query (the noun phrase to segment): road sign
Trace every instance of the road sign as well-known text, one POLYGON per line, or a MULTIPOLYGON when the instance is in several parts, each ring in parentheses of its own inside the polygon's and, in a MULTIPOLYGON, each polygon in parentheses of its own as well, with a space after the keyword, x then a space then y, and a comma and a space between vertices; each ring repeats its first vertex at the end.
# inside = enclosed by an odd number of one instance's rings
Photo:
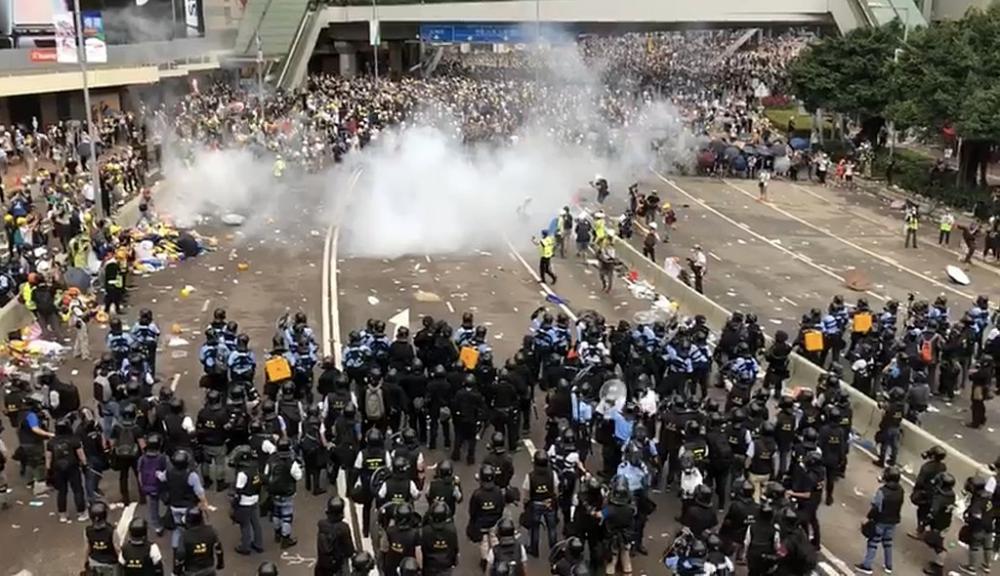
POLYGON ((493 23, 471 24, 465 23, 423 24, 420 28, 420 37, 423 42, 443 44, 458 43, 483 44, 524 44, 536 42, 536 31, 545 42, 572 41, 572 35, 566 33, 561 26, 550 23, 526 23, 493 23))

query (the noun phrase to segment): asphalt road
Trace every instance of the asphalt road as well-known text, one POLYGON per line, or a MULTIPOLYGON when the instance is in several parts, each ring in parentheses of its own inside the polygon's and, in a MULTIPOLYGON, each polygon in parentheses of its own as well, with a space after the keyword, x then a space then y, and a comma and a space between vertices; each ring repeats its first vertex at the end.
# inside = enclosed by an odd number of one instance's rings
MULTIPOLYGON (((948 281, 944 267, 959 264, 960 231, 953 231, 950 247, 937 246, 937 223, 922 222, 918 249, 904 248, 901 213, 879 198, 865 192, 772 180, 766 203, 758 202, 756 181, 695 178, 663 178, 655 173, 645 175, 640 185, 643 191, 654 189, 677 210, 678 220, 668 243, 658 248, 657 257, 661 264, 667 256, 689 256, 692 245, 700 243, 709 257, 705 294, 728 309, 757 313, 766 332, 781 329, 795 335, 802 315, 814 307, 825 311, 833 296, 840 293, 849 303, 864 295, 877 310, 889 298, 905 303, 910 292, 920 299, 932 300, 939 295, 947 296, 953 319, 968 310, 977 294, 991 295, 1000 269, 977 258, 966 270, 972 284, 963 287, 948 281), (844 276, 856 269, 872 282, 867 293, 853 292, 844 286, 844 276)), ((951 403, 936 398, 922 420, 923 428, 980 462, 992 462, 1000 452, 1000 438, 993 432, 1000 413, 995 403, 988 405, 988 425, 976 431, 963 426, 969 419, 968 398, 962 397, 951 403)), ((611 200, 610 213, 616 216, 625 204, 621 194, 611 200)), ((642 237, 641 229, 632 242, 638 247, 642 237)))
MULTIPOLYGON (((269 343, 276 318, 286 311, 305 310, 317 332, 333 342, 371 317, 389 320, 408 310, 410 329, 418 328, 421 315, 428 314, 457 323, 463 310, 475 312, 477 323, 486 324, 499 362, 515 351, 534 307, 545 304, 546 288, 555 291, 574 313, 591 308, 614 320, 648 309, 648 302, 634 297, 619 280, 611 296, 602 295, 596 271, 581 259, 556 260, 554 267, 560 281, 550 288, 539 284, 531 271, 537 258, 527 239, 515 239, 516 248, 505 245, 466 247, 454 255, 413 255, 393 260, 361 259, 332 250, 325 264, 325 230, 311 230, 306 226, 248 237, 232 236, 232 229, 218 229, 220 250, 149 277, 136 279, 128 318, 134 318, 140 306, 151 306, 165 334, 172 323, 180 323, 190 344, 174 348, 164 345, 159 354, 159 375, 166 383, 179 374, 178 389, 193 413, 199 405, 197 347, 215 306, 225 306, 259 352, 269 343), (181 298, 179 290, 188 283, 196 288, 189 298, 181 298), (236 263, 249 261, 250 271, 238 272, 236 263), (324 302, 324 294, 337 296, 324 302)), ((725 306, 754 306, 763 318, 779 320, 792 330, 798 310, 811 305, 799 291, 823 300, 836 289, 832 278, 828 285, 813 268, 784 254, 738 225, 722 224, 718 215, 689 199, 692 208, 680 209, 683 194, 664 184, 657 187, 678 206, 682 221, 667 250, 687 250, 687 239, 704 213, 706 221, 698 240, 720 259, 710 262, 709 292, 725 306), (779 303, 782 286, 796 286, 788 295, 796 305, 779 303), (762 304, 782 309, 764 313, 762 304), (758 274, 744 280, 747 270, 758 274)), ((53 497, 32 500, 18 481, 12 478, 17 505, 0 515, 0 538, 23 545, 23 553, 0 555, 0 573, 13 574, 24 568, 34 574, 76 574, 83 561, 82 525, 58 525, 53 497)), ((846 565, 858 560, 864 546, 857 529, 877 482, 877 471, 860 452, 853 453, 846 479, 839 484, 835 505, 820 510, 825 547, 821 574, 847 574, 846 565)), ((311 575, 309 560, 315 556, 314 528, 326 498, 299 493, 295 524, 300 545, 282 554, 267 540, 264 555, 249 559, 230 554, 225 574, 249 574, 264 558, 280 561, 283 575, 311 575)), ((806 227, 798 223, 781 228, 769 210, 722 183, 692 180, 678 183, 692 197, 697 189, 719 213, 732 213, 753 229, 770 224, 777 232, 758 232, 766 238, 792 238, 806 227)), ((650 521, 646 535, 651 557, 636 557, 636 574, 664 574, 658 556, 676 530, 677 499, 666 495, 655 495, 660 508, 650 521)), ((900 536, 896 543, 896 573, 918 574, 920 564, 931 557, 925 546, 900 536)), ((209 499, 219 510, 209 517, 230 550, 239 534, 225 515, 225 496, 213 492, 209 499)), ((72 360, 59 373, 76 381, 89 401, 88 366, 72 360)), ((463 538, 459 574, 477 574, 478 550, 463 538)), ((473 468, 460 463, 456 467, 467 495, 474 489, 473 468)), ((529 469, 529 449, 515 455, 516 483, 529 469)), ((102 351, 105 330, 94 327, 91 348, 102 351)), ((117 496, 117 478, 111 477, 102 483, 113 502, 117 496)), ((542 422, 535 420, 529 440, 541 446, 542 422)), ((815 233, 796 252, 824 243, 822 235, 815 233)), ((913 275, 897 271, 894 277, 903 291, 913 275)), ((913 509, 907 505, 902 530, 913 528, 913 509)), ((548 573, 543 561, 531 562, 529 574, 548 573)), ((447 456, 439 450, 424 454, 431 465, 447 456)), ((462 506, 457 515, 460 530, 468 514, 462 506)), ((776 199, 785 186, 774 183, 772 193, 776 199)), ((827 252, 836 253, 841 248, 826 245, 827 252)), ((794 246, 793 240, 782 239, 783 246, 794 246)), ((7 431, 8 446, 16 445, 7 431)), ((799 203, 819 202, 801 197, 799 203)), ((158 541, 166 549, 168 539, 158 541)))

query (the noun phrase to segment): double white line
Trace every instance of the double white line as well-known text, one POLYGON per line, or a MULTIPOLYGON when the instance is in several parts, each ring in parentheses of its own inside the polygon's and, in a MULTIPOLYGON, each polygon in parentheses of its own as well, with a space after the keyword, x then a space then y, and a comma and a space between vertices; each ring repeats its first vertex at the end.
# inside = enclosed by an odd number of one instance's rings
MULTIPOLYGON (((339 235, 339 230, 335 222, 327 230, 324 247, 322 273, 322 336, 324 357, 332 355, 338 368, 342 368, 342 356, 338 302, 337 263, 337 247, 339 235)), ((364 549, 374 557, 375 553, 371 539, 362 535, 361 525, 362 517, 362 507, 356 504, 351 504, 348 498, 347 473, 346 467, 342 467, 336 479, 337 492, 348 504, 345 509, 346 515, 345 519, 351 531, 355 547, 364 549)), ((361 169, 354 174, 348 189, 348 197, 362 174, 361 169)))

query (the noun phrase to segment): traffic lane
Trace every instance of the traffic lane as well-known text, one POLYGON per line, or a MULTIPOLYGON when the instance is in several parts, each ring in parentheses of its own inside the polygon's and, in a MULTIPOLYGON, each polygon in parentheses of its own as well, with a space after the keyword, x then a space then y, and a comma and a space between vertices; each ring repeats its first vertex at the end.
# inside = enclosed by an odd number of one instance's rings
MULTIPOLYGON (((132 278, 125 324, 134 322, 141 308, 150 307, 163 334, 157 358, 157 371, 163 385, 171 385, 174 375, 179 375, 177 394, 185 400, 186 411, 193 419, 202 405, 204 394, 197 384, 201 371, 196 354, 215 307, 223 307, 251 338, 251 346, 260 358, 265 357, 275 330, 275 319, 287 310, 304 310, 318 330, 322 239, 306 231, 267 238, 245 237, 238 230, 208 227, 199 231, 219 238, 219 249, 153 274, 132 278), (174 322, 184 330, 177 336, 190 342, 184 346, 168 346, 174 322), (188 298, 180 297, 180 290, 188 284, 196 289, 188 298), (236 267, 241 261, 250 264, 249 270, 240 272, 236 267), (237 258, 229 259, 234 249, 237 258)), ((58 566, 81 567, 85 557, 81 523, 59 524, 55 516, 55 492, 45 498, 33 499, 16 476, 16 468, 7 467, 15 503, 0 525, 0 538, 17 538, 32 546, 22 554, 0 555, 0 572, 14 573, 23 568, 35 573, 50 573, 52 558, 60 559, 58 566)), ((218 509, 209 516, 229 553, 239 539, 238 528, 226 519, 228 504, 225 494, 209 491, 209 502, 218 509)), ((74 382, 79 387, 83 404, 92 406, 91 363, 69 358, 57 371, 60 377, 74 382)), ((267 538, 265 555, 250 560, 230 553, 227 564, 240 573, 251 573, 263 559, 280 561, 280 553, 267 538)), ((113 506, 112 519, 116 520, 121 512, 117 471, 107 471, 101 485, 113 506)), ((96 359, 105 349, 107 327, 93 323, 90 328, 91 353, 96 359)), ((302 505, 296 521, 314 524, 320 514, 309 517, 302 505)), ((170 562, 169 536, 156 540, 170 562)), ((3 437, 11 451, 18 443, 9 429, 3 437)), ((140 506, 135 515, 145 517, 145 508, 140 506)), ((135 498, 137 489, 133 480, 130 494, 135 498)), ((70 496, 69 511, 75 510, 70 496)))
MULTIPOLYGON (((876 290, 904 302, 906 293, 912 292, 918 297, 932 299, 943 292, 956 307, 964 307, 965 298, 953 293, 962 291, 947 285, 937 285, 933 270, 947 265, 947 258, 930 249, 920 252, 930 264, 926 264, 920 270, 904 265, 906 269, 866 256, 863 251, 847 246, 842 242, 827 236, 801 248, 820 262, 832 262, 838 252, 848 251, 851 258, 858 254, 858 268, 881 269, 878 275, 868 272, 876 290), (948 291, 941 290, 942 286, 948 286, 948 291)), ((1000 440, 993 433, 993 426, 976 429, 965 428, 964 423, 968 421, 968 403, 962 399, 951 402, 936 400, 931 402, 929 411, 922 419, 924 429, 979 461, 991 461, 1000 450, 1000 440)), ((837 216, 827 213, 820 216, 809 216, 811 224, 835 231, 842 225, 852 237, 861 238, 867 223, 853 219, 849 216, 837 216)), ((813 230, 799 226, 797 222, 755 213, 746 217, 748 221, 752 220, 755 227, 761 222, 773 222, 775 233, 796 237, 794 230, 813 230)), ((867 232, 868 237, 879 235, 888 236, 887 244, 896 244, 885 257, 901 263, 902 254, 908 250, 899 246, 897 237, 886 231, 867 232)), ((802 192, 790 204, 798 206, 821 203, 802 192)), ((991 404, 988 414, 996 419, 998 408, 991 404)), ((979 269, 978 275, 985 283, 988 272, 979 269)), ((730 189, 728 202, 732 202, 733 194, 744 196, 730 189)), ((757 210, 774 209, 758 205, 757 210)), ((726 192, 722 191, 716 197, 725 197, 726 192)), ((878 248, 874 244, 868 249, 873 251, 878 248)), ((797 209, 814 211, 812 208, 797 209)))
MULTIPOLYGON (((670 242, 662 245, 666 251, 664 256, 656 255, 661 264, 667 255, 679 257, 684 264, 694 245, 701 244, 708 258, 707 273, 704 282, 706 296, 728 309, 757 313, 766 332, 783 329, 793 334, 797 329, 801 313, 813 306, 825 306, 828 301, 829 282, 840 282, 832 274, 839 275, 801 257, 796 247, 785 241, 753 233, 740 225, 738 220, 725 218, 692 200, 677 190, 663 183, 641 182, 640 190, 647 193, 654 189, 673 206, 678 215, 678 222, 669 233, 670 242)), ((644 231, 638 228, 630 243, 641 251, 644 231)), ((703 184, 699 180, 681 183, 682 189, 694 196, 692 189, 703 184)))
POLYGON ((745 206, 746 200, 755 196, 745 181, 725 181, 713 196, 722 211, 735 211, 737 205, 743 204, 747 224, 758 230, 769 230, 778 237, 796 239, 810 234, 814 240, 802 247, 802 251, 817 261, 836 269, 847 270, 855 268, 865 274, 873 283, 875 292, 904 302, 908 293, 931 299, 942 292, 954 300, 971 299, 974 295, 948 281, 943 268, 952 262, 943 263, 936 269, 933 259, 907 257, 905 261, 895 258, 904 252, 902 235, 874 227, 868 222, 853 217, 848 213, 827 211, 821 202, 803 193, 775 203, 754 202, 748 210, 745 206))
MULTIPOLYGON (((871 463, 872 454, 854 447, 849 456, 849 464, 844 478, 838 480, 834 490, 834 501, 831 506, 821 505, 819 511, 821 542, 828 557, 832 555, 849 566, 861 561, 865 555, 866 541, 860 533, 860 526, 870 510, 870 502, 880 485, 882 470, 871 463)), ((899 574, 919 574, 926 563, 933 559, 933 551, 921 542, 910 538, 905 535, 916 530, 916 508, 908 501, 913 485, 903 482, 905 494, 901 523, 896 527, 893 548, 893 571, 899 574)), ((880 547, 874 565, 877 574, 883 560, 883 553, 880 547)))
MULTIPOLYGON (((429 315, 458 327, 463 311, 473 311, 476 323, 486 325, 497 367, 518 350, 523 334, 527 333, 530 313, 540 306, 547 305, 544 292, 516 258, 498 248, 495 253, 483 252, 467 256, 421 256, 391 260, 346 258, 339 261, 338 302, 342 338, 351 330, 364 325, 368 318, 387 319, 409 308, 411 331, 420 327, 420 316, 429 315), (424 286, 442 298, 440 302, 418 301, 415 286, 424 286), (367 296, 373 296, 379 300, 373 303, 367 296)), ((492 428, 486 427, 477 444, 477 465, 465 465, 464 455, 453 464, 465 494, 465 501, 459 504, 455 516, 460 545, 460 554, 456 574, 479 574, 479 546, 465 538, 464 531, 469 516, 467 502, 477 485, 475 475, 484 455, 492 428)), ((514 483, 519 486, 530 466, 529 450, 521 449, 513 454, 515 472, 514 483)), ((430 479, 437 463, 450 458, 450 450, 439 445, 437 450, 423 449, 430 479)), ((544 422, 532 417, 530 434, 526 437, 531 446, 543 446, 544 422)), ((529 562, 531 573, 549 569, 543 559, 529 562)), ((418 513, 426 512, 426 502, 422 499, 416 506, 418 513)), ((519 512, 514 505, 508 511, 515 520, 519 512)), ((545 403, 540 395, 536 399, 541 409, 545 403)))
MULTIPOLYGON (((936 220, 925 215, 918 231, 919 249, 907 249, 899 239, 903 238, 903 211, 892 208, 889 202, 882 198, 862 191, 779 182, 780 195, 792 198, 815 199, 809 211, 820 211, 826 214, 842 214, 851 216, 852 230, 862 232, 856 238, 849 234, 845 236, 872 250, 876 244, 879 252, 942 282, 950 282, 941 278, 945 267, 952 265, 964 266, 971 282, 969 287, 952 286, 971 295, 985 290, 1000 274, 1000 269, 977 258, 973 259, 971 265, 962 265, 957 262, 964 254, 961 233, 957 228, 953 229, 949 245, 938 245, 938 226, 936 220), (887 235, 887 243, 873 237, 880 232, 887 235)), ((946 292, 953 309, 965 311, 974 303, 966 298, 946 292)), ((798 216, 807 217, 806 213, 790 210, 798 216)), ((960 222, 964 219, 960 214, 957 218, 960 222)))

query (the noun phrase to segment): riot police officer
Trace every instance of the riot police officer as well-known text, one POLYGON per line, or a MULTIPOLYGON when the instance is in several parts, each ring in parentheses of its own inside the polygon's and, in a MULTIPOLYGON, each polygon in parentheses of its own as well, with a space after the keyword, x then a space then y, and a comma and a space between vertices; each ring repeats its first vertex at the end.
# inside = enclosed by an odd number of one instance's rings
POLYGON ((489 549, 489 532, 502 517, 506 501, 504 492, 496 483, 496 470, 490 465, 484 464, 480 467, 478 478, 480 485, 471 495, 469 505, 469 520, 466 530, 466 534, 470 541, 478 544, 480 549, 480 560, 481 568, 485 569, 486 562, 489 549))
POLYGON ((228 421, 228 415, 222 401, 222 393, 218 390, 211 389, 206 396, 206 405, 198 414, 196 425, 196 429, 198 440, 202 453, 201 471, 204 482, 206 488, 211 488, 213 484, 217 485, 217 490, 221 492, 228 488, 228 484, 225 479, 227 431, 225 427, 228 421))
POLYGON ((292 450, 292 446, 287 438, 282 438, 277 441, 275 453, 270 456, 264 470, 264 476, 267 482, 268 493, 271 499, 272 509, 272 523, 274 527, 276 541, 280 543, 282 548, 288 548, 297 544, 297 539, 292 536, 292 526, 294 515, 294 499, 297 489, 297 482, 302 479, 303 473, 302 468, 292 450))
POLYGON ((453 466, 450 460, 444 460, 438 464, 435 473, 435 477, 431 481, 426 496, 428 505, 432 504, 436 501, 441 501, 447 504, 450 510, 457 510, 456 505, 464 499, 459 477, 455 475, 453 466))
POLYGON ((433 574, 443 576, 451 576, 458 559, 458 539, 451 513, 443 502, 436 502, 430 508, 428 512, 429 523, 422 529, 420 545, 424 559, 423 567, 426 574, 433 574))
POLYGON ((134 518, 129 525, 127 539, 121 548, 120 557, 121 572, 122 576, 164 576, 162 553, 156 543, 149 542, 147 525, 145 520, 141 518, 134 518))
POLYGON ((186 516, 186 528, 181 541, 181 547, 175 552, 174 573, 186 576, 214 576, 219 571, 223 570, 225 565, 222 545, 214 528, 206 523, 201 508, 194 507, 188 510, 186 516))
POLYGON ((85 532, 87 543, 87 552, 86 567, 87 573, 96 576, 114 576, 118 563, 118 553, 114 541, 115 526, 107 522, 108 509, 105 503, 99 501, 93 503, 90 508, 89 513, 91 524, 86 528, 85 532))
POLYGON ((350 528, 344 520, 345 502, 340 496, 333 496, 327 501, 325 517, 318 522, 317 543, 317 562, 315 568, 315 576, 342 576, 346 574, 348 569, 348 561, 354 554, 355 550, 350 528))
POLYGON ((387 528, 385 538, 382 544, 382 571, 386 574, 397 574, 404 558, 413 557, 422 558, 420 531, 416 521, 417 517, 411 504, 403 502, 395 507, 392 525, 387 528))

